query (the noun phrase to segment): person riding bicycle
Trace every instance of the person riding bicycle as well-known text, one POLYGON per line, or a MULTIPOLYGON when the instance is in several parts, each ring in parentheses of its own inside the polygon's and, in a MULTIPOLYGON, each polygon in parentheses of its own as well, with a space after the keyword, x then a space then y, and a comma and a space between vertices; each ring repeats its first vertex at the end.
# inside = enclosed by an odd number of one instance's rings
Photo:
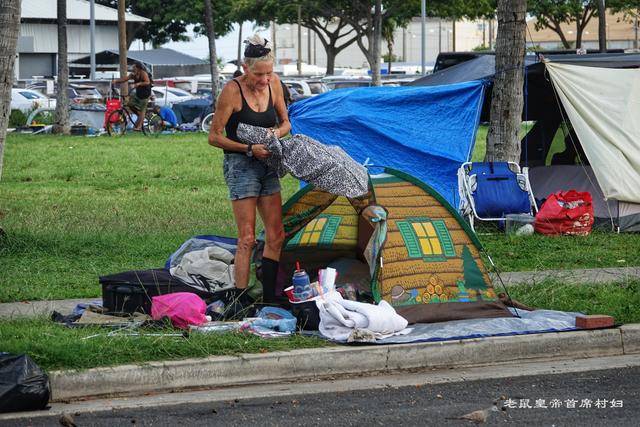
POLYGON ((143 124, 148 102, 151 95, 152 82, 148 72, 146 71, 141 63, 135 62, 132 66, 131 73, 125 77, 112 81, 115 83, 121 83, 133 80, 132 88, 136 91, 130 95, 127 105, 136 115, 137 119, 134 128, 137 131, 141 131, 143 124))

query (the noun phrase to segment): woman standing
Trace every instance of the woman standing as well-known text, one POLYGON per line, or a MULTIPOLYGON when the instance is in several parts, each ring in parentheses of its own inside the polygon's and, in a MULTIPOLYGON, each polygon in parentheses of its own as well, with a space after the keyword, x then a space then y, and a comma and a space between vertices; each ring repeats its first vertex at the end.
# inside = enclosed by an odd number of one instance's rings
POLYGON ((263 144, 249 145, 240 142, 236 133, 239 122, 271 129, 278 138, 290 132, 290 124, 279 78, 273 71, 274 59, 269 42, 257 34, 247 40, 242 67, 244 74, 226 84, 219 96, 213 123, 209 135, 209 144, 224 150, 224 174, 238 231, 238 244, 235 260, 235 285, 241 303, 246 302, 245 291, 248 285, 251 253, 256 243, 255 238, 256 211, 265 225, 266 243, 263 254, 262 272, 263 300, 267 303, 275 303, 275 285, 284 233, 282 219, 280 185, 276 172, 267 168, 259 159, 266 159, 270 154, 263 144))

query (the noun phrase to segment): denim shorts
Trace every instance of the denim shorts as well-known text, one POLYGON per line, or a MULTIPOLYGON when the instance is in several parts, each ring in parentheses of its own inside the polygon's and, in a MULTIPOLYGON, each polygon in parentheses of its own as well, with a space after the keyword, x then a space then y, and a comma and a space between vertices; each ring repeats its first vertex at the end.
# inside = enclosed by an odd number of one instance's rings
POLYGON ((223 170, 224 178, 229 190, 229 198, 232 200, 239 200, 244 198, 265 196, 277 193, 281 191, 280 183, 277 174, 274 170, 270 170, 266 165, 254 157, 249 157, 241 153, 224 153, 223 170))

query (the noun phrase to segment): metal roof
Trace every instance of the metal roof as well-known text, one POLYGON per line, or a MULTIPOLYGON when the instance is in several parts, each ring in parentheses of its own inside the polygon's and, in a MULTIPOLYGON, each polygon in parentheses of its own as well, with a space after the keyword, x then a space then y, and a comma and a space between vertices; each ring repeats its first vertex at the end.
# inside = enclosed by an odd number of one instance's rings
MULTIPOLYGON (((22 8, 21 19, 38 19, 53 20, 57 19, 57 2, 52 0, 21 0, 22 8)), ((90 4, 88 0, 67 0, 67 20, 79 20, 88 21, 90 18, 90 4)), ((112 8, 95 3, 95 17, 96 21, 107 21, 118 22, 117 9, 112 8)), ((127 22, 149 22, 149 19, 130 13, 126 13, 125 18, 127 22)))
MULTIPOLYGON (((129 62, 134 61, 138 61, 150 66, 167 65, 188 65, 205 64, 208 62, 201 59, 190 56, 174 50, 165 48, 154 49, 139 51, 128 51, 127 55, 129 62)), ((119 54, 117 50, 105 50, 96 54, 96 62, 103 65, 119 63, 119 54)), ((73 64, 88 64, 90 59, 88 55, 71 62, 73 64)))

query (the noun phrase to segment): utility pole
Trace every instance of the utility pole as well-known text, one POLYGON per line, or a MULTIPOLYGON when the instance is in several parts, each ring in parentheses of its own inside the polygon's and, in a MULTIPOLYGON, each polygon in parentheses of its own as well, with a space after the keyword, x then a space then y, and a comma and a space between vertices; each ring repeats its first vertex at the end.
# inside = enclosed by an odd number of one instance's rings
POLYGON ((452 22, 452 51, 455 52, 456 52, 456 22, 454 19, 452 22))
MULTIPOLYGON (((125 19, 126 5, 125 0, 118 0, 118 22, 119 54, 119 58, 120 74, 121 78, 127 76, 128 69, 127 60, 127 49, 126 26, 126 17, 125 19)), ((121 83, 121 94, 126 96, 128 93, 128 82, 121 83)))
POLYGON ((90 0, 90 80, 96 80, 95 72, 96 74, 95 39, 95 0, 90 0))
POLYGON ((299 76, 303 75, 302 74, 302 45, 301 47, 302 42, 301 19, 301 7, 302 6, 298 5, 297 10, 297 27, 298 32, 297 37, 297 71, 299 76))
POLYGON ((277 57, 276 36, 276 25, 275 21, 271 21, 270 25, 271 29, 271 40, 273 48, 272 50, 274 58, 274 64, 277 64, 277 57))
POLYGON ((407 52, 406 47, 407 41, 406 32, 406 28, 402 28, 402 41, 403 39, 402 48, 402 54, 403 62, 407 62, 407 52))
POLYGON ((438 24, 438 52, 439 54, 442 50, 442 21, 443 20, 439 19, 438 24))
POLYGON ((634 43, 633 45, 636 50, 639 48, 638 37, 639 28, 638 27, 639 25, 638 14, 640 14, 640 10, 638 10, 637 9, 636 14, 634 21, 634 32, 635 34, 634 43))
POLYGON ((488 37, 489 43, 489 50, 492 50, 493 46, 493 24, 492 19, 489 19, 489 33, 488 37))
POLYGON ((424 75, 426 74, 426 0, 421 0, 421 74, 424 75))
POLYGON ((205 24, 207 33, 209 52, 209 58, 211 78, 212 97, 214 104, 218 93, 218 87, 220 83, 219 78, 219 74, 217 62, 217 51, 215 42, 216 36, 213 15, 213 8, 210 0, 204 0, 205 18, 205 24))
POLYGON ((308 64, 311 64, 312 62, 311 41, 312 35, 311 36, 312 31, 309 29, 307 29, 307 36, 308 34, 307 41, 307 50, 308 50, 307 54, 308 60, 308 64))
POLYGON ((242 56, 242 32, 243 22, 239 22, 239 33, 238 38, 237 59, 237 70, 241 70, 242 56))

